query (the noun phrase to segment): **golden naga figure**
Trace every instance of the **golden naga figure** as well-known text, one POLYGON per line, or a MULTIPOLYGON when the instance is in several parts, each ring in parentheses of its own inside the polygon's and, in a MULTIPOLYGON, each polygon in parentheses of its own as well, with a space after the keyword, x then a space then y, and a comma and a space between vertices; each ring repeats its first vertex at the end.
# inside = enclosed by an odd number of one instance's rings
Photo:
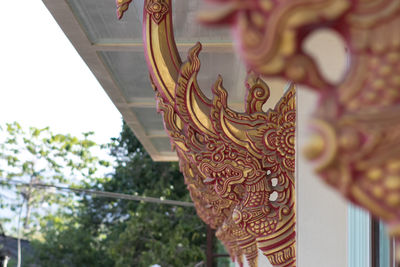
POLYGON ((311 124, 315 134, 305 154, 315 163, 317 172, 329 184, 336 188, 349 200, 367 209, 374 215, 387 222, 394 237, 400 240, 400 72, 400 0, 254 0, 250 1, 230 0, 209 0, 220 6, 217 10, 200 16, 203 21, 210 24, 221 23, 231 24, 234 30, 240 53, 249 68, 259 74, 279 77, 310 86, 320 95, 320 104, 315 114, 315 121, 311 124), (328 28, 338 33, 345 42, 349 57, 348 69, 343 80, 337 84, 333 84, 323 78, 317 65, 310 55, 303 49, 303 43, 309 35, 320 28, 328 28))
MULTIPOLYGON (((209 99, 202 93, 197 82, 197 75, 200 69, 199 55, 201 48, 200 42, 189 51, 187 61, 182 63, 173 37, 171 0, 145 0, 143 21, 145 54, 158 104, 158 111, 162 113, 165 128, 178 155, 182 172, 199 216, 216 231, 216 235, 226 247, 232 258, 242 265, 244 255, 250 266, 256 266, 259 249, 266 256, 274 267, 296 267, 295 230, 295 186, 294 182, 296 101, 294 86, 290 85, 274 109, 264 112, 262 108, 270 96, 270 92, 266 83, 256 75, 249 73, 245 84, 247 95, 244 102, 245 112, 240 114, 228 107, 227 94, 220 76, 212 87, 213 98, 209 99)), ((118 17, 122 16, 130 1, 118 0, 118 17)))

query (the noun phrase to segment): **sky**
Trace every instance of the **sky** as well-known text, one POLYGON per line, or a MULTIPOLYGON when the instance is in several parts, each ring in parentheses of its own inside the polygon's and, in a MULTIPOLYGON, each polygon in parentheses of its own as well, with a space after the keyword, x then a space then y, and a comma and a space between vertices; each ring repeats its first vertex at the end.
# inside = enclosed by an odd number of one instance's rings
POLYGON ((115 107, 103 89, 60 28, 44 5, 41 0, 20 0, 16 6, 7 1, 1 1, 0 10, 0 126, 7 122, 17 121, 24 126, 47 127, 58 133, 78 135, 83 132, 94 131, 96 135, 92 138, 99 143, 107 143, 111 137, 117 137, 121 129, 122 122, 120 113, 115 107))
MULTIPOLYGON (((32 126, 40 128, 49 126, 54 133, 70 134, 79 136, 82 132, 94 131, 95 135, 91 138, 98 143, 108 143, 110 138, 119 136, 122 124, 122 117, 105 92, 46 8, 41 0, 21 0, 16 4, 12 4, 8 1, 0 1, 0 125, 15 121, 26 127, 32 126)), ((9 214, 8 209, 0 210, 0 215, 9 214)))

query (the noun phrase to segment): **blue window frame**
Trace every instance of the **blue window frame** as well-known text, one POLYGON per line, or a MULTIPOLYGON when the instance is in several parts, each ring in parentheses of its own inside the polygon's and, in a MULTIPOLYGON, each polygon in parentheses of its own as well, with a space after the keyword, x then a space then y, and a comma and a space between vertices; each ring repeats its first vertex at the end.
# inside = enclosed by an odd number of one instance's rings
POLYGON ((371 218, 370 214, 364 210, 353 205, 350 205, 348 211, 348 267, 394 267, 392 251, 393 251, 393 242, 389 237, 385 226, 383 223, 371 218))

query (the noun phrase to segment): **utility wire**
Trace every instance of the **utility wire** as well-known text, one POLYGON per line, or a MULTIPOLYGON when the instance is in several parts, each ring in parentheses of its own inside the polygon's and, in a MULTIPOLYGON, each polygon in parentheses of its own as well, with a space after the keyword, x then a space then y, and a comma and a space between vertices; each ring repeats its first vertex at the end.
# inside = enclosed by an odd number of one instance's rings
MULTIPOLYGON (((178 201, 159 198, 130 195, 128 194, 110 192, 104 191, 100 191, 74 188, 54 185, 42 183, 34 183, 30 185, 34 187, 45 188, 52 188, 63 191, 72 191, 78 193, 82 193, 94 196, 95 197, 100 197, 109 198, 130 200, 137 201, 142 201, 152 203, 172 205, 175 206, 194 207, 194 204, 191 202, 178 201)), ((29 184, 23 181, 3 178, 0 178, 0 184, 7 185, 11 185, 30 186, 29 184)))

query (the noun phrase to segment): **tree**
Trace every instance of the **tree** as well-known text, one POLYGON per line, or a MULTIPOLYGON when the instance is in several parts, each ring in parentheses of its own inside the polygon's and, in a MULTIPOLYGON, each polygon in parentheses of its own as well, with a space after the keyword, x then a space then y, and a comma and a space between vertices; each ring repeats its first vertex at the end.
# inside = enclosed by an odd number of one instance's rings
MULTIPOLYGON (((101 148, 89 138, 93 133, 84 133, 82 139, 68 134, 53 134, 49 128, 40 129, 32 127, 26 130, 15 122, 0 126, 0 177, 1 193, 0 204, 3 209, 11 210, 0 218, 0 222, 10 222, 10 217, 17 218, 20 212, 26 235, 35 234, 39 228, 40 220, 57 207, 65 208, 73 205, 74 198, 69 192, 55 192, 53 188, 37 187, 44 184, 63 186, 79 186, 92 183, 101 168, 110 165, 105 161, 100 159, 93 154, 101 148)), ((13 226, 8 234, 16 235, 17 227, 13 226)))
MULTIPOLYGON (((43 240, 35 243, 37 253, 41 266, 150 266, 157 263, 163 267, 170 266, 193 266, 205 258, 206 230, 205 225, 197 216, 193 207, 181 207, 115 199, 97 198, 87 195, 79 201, 79 205, 73 214, 63 214, 64 220, 56 222, 50 219, 43 240)), ((114 172, 109 178, 100 180, 92 185, 87 185, 88 189, 156 197, 185 201, 191 201, 177 163, 153 162, 129 128, 124 124, 120 137, 113 140, 110 146, 112 155, 115 159, 116 163, 114 172)))

